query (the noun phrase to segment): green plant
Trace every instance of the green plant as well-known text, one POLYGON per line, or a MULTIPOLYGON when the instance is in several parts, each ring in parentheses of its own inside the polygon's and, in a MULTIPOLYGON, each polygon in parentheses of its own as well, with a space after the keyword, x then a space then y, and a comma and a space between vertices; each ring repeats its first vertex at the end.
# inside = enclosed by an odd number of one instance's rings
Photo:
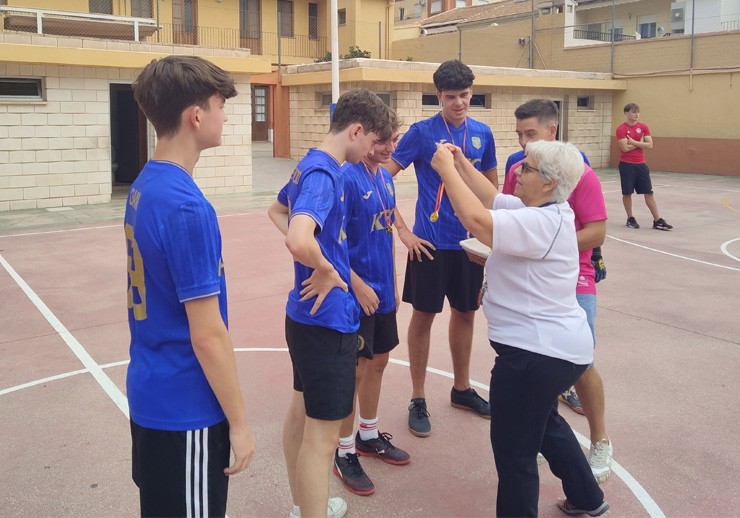
MULTIPOLYGON (((339 59, 368 58, 371 58, 371 52, 369 51, 362 50, 357 46, 349 46, 349 53, 339 56, 339 59)), ((315 60, 316 63, 325 62, 331 61, 332 57, 330 50, 323 56, 315 60)))

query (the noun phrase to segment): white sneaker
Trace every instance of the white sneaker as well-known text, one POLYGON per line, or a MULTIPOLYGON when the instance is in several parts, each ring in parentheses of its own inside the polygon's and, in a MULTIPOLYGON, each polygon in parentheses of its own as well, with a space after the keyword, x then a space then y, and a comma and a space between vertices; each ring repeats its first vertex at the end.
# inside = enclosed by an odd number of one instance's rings
POLYGON ((605 482, 608 478, 611 472, 611 468, 613 452, 613 447, 608 438, 599 441, 595 444, 591 444, 588 459, 592 472, 598 484, 605 482))
MULTIPOLYGON (((346 514, 347 508, 347 503, 340 497, 331 497, 328 502, 327 511, 327 518, 342 518, 346 514)), ((294 505, 289 516, 292 518, 301 518, 300 508, 294 505)))

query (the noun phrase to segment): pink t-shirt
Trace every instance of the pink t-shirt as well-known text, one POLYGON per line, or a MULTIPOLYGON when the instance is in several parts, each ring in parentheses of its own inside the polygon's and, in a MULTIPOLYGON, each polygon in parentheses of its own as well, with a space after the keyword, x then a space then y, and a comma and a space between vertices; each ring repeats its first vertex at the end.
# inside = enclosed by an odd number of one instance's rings
MULTIPOLYGON (((589 166, 584 164, 584 173, 568 199, 569 203, 575 214, 575 223, 576 231, 580 231, 586 224, 607 219, 607 213, 602 188, 598 176, 589 166)), ((594 277, 595 270, 591 262, 591 250, 579 251, 579 262, 580 270, 576 290, 576 294, 596 294, 596 289, 594 277)), ((506 177, 502 190, 502 194, 513 194, 516 183, 516 175, 512 172, 520 166, 521 162, 513 164, 506 177)))
MULTIPOLYGON (((650 136, 650 130, 647 125, 638 121, 634 126, 630 126, 625 122, 618 126, 616 132, 616 136, 617 140, 622 140, 627 138, 627 136, 636 141, 642 141, 645 136, 650 136)), ((622 151, 620 147, 620 161, 632 164, 641 164, 645 163, 645 158, 643 149, 637 148, 627 152, 622 151)))

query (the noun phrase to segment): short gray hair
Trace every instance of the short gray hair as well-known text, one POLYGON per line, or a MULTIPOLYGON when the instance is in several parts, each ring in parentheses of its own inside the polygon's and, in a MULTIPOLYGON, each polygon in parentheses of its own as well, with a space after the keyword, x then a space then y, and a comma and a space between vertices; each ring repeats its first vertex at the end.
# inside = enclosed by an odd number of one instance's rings
POLYGON ((538 163, 539 174, 546 180, 556 180, 556 185, 552 193, 551 201, 559 203, 566 201, 570 194, 576 186, 584 171, 584 160, 582 154, 573 144, 556 141, 547 141, 541 140, 528 143, 526 147, 526 155, 535 159, 538 163))

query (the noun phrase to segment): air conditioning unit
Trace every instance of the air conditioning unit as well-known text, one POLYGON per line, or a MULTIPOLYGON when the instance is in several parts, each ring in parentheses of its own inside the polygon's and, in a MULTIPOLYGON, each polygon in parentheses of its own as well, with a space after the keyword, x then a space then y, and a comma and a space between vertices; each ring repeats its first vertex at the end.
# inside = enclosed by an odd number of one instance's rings
POLYGON ((684 2, 673 2, 671 5, 671 32, 676 33, 680 30, 684 30, 686 12, 685 14, 686 7, 684 2))

